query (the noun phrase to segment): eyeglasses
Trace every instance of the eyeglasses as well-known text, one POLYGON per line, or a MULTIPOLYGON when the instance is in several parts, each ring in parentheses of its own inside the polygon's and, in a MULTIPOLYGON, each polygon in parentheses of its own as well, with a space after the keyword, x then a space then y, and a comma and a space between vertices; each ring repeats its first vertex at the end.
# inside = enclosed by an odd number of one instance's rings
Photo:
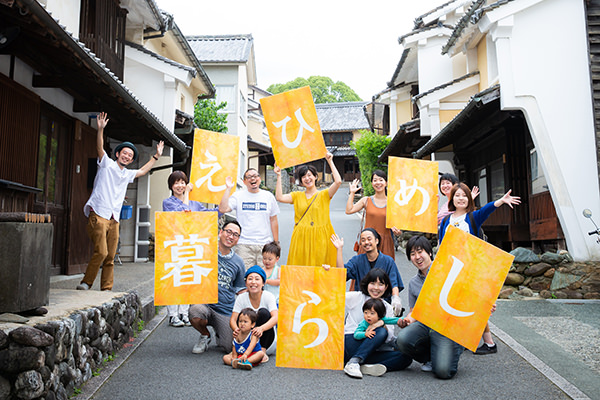
POLYGON ((254 175, 246 175, 245 179, 250 179, 259 178, 261 177, 257 174, 252 174, 254 175))
POLYGON ((228 235, 233 237, 238 238, 240 237, 240 234, 229 229, 223 229, 223 232, 228 235))

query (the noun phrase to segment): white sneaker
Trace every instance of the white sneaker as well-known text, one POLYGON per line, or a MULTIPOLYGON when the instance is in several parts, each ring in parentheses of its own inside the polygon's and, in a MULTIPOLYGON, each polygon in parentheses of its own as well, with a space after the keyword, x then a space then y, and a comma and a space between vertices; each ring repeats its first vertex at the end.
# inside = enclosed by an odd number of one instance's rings
POLYGON ((193 347, 192 353, 197 354, 199 354, 205 352, 211 340, 211 336, 200 335, 200 337, 197 344, 193 347))
POLYGON ((90 289, 89 285, 83 282, 81 282, 76 288, 76 290, 88 290, 90 289))
POLYGON ((363 377, 360 366, 358 363, 350 363, 350 362, 346 364, 344 368, 344 372, 349 376, 355 378, 362 379, 363 377))
POLYGON ((431 372, 432 370, 432 362, 430 361, 427 362, 422 364, 421 369, 421 371, 426 372, 431 372))
POLYGON ((185 323, 176 316, 173 316, 169 318, 169 325, 175 327, 181 327, 185 326, 185 323))
POLYGON ((191 323, 187 315, 183 315, 181 319, 181 320, 184 324, 186 326, 191 326, 191 323))
POLYGON ((375 376, 378 377, 384 375, 387 371, 387 369, 385 365, 381 364, 365 364, 360 366, 360 371, 365 375, 375 376))

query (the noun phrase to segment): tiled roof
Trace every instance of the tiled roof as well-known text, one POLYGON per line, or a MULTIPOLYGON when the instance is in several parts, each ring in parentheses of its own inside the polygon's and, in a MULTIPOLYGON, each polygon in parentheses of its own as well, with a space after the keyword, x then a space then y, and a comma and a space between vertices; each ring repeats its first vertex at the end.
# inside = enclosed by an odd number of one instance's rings
POLYGON ((431 30, 436 28, 445 27, 453 31, 454 27, 449 25, 438 22, 438 23, 424 27, 418 28, 406 34, 401 36, 398 38, 398 42, 401 44, 404 39, 410 36, 426 31, 431 30))
POLYGON ((163 11, 162 14, 169 27, 171 32, 176 40, 178 42, 191 63, 197 71, 201 80, 203 81, 209 92, 202 98, 210 98, 214 97, 216 90, 204 69, 201 65, 195 53, 190 46, 190 44, 185 37, 174 20, 173 16, 163 11))
POLYGON ((197 57, 202 62, 247 62, 249 59, 253 42, 253 38, 251 34, 241 34, 239 35, 205 35, 187 36, 186 38, 197 57))
POLYGON ((419 16, 414 20, 414 29, 422 28, 423 18, 443 8, 457 0, 451 0, 431 10, 426 13, 419 16))
POLYGON ((335 152, 331 153, 335 156, 355 156, 357 151, 349 146, 338 146, 335 151, 335 152))
POLYGON ((181 64, 170 59, 153 52, 146 48, 142 46, 129 41, 125 41, 126 45, 153 57, 168 64, 184 70, 189 72, 195 77, 197 73, 196 69, 192 67, 181 64))
POLYGON ((469 20, 475 11, 481 7, 487 0, 475 0, 471 5, 466 13, 461 18, 457 23, 447 43, 442 49, 442 54, 446 54, 449 50, 456 42, 460 36, 464 28, 469 24, 469 20))
POLYGON ((403 52, 400 60, 398 63, 391 80, 387 83, 388 87, 389 88, 393 87, 395 81, 403 67, 409 54, 411 49, 409 48, 403 50, 403 52))
POLYGON ((479 75, 479 71, 475 71, 455 79, 451 81, 435 87, 425 92, 419 94, 413 97, 413 102, 414 102, 421 98, 434 92, 450 86, 473 76, 479 75))
POLYGON ((322 132, 350 131, 364 129, 370 129, 369 124, 364 112, 364 106, 369 102, 344 102, 340 103, 327 103, 315 105, 320 126, 322 132))
POLYGON ((462 111, 458 114, 434 137, 415 152, 414 155, 417 158, 421 158, 426 155, 430 154, 438 149, 451 143, 453 133, 459 131, 459 126, 469 119, 473 113, 485 106, 500 98, 500 85, 494 85, 474 95, 462 111))
POLYGON ((485 0, 476 0, 471 6, 467 13, 466 13, 456 25, 448 41, 442 49, 442 54, 446 54, 458 41, 468 25, 475 25, 482 17, 485 13, 515 0, 500 0, 485 6, 485 0))

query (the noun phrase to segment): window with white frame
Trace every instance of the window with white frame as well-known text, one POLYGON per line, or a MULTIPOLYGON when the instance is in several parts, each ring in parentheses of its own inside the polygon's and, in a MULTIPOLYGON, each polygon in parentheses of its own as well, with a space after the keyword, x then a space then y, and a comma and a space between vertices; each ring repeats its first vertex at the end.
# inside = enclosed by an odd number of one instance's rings
POLYGON ((546 179, 540 166, 537 150, 535 148, 530 150, 530 164, 531 186, 531 193, 534 194, 540 193, 548 190, 548 187, 546 179))
POLYGON ((484 168, 479 171, 478 186, 480 190, 479 199, 479 203, 480 205, 484 205, 488 203, 487 180, 487 170, 488 169, 484 168))

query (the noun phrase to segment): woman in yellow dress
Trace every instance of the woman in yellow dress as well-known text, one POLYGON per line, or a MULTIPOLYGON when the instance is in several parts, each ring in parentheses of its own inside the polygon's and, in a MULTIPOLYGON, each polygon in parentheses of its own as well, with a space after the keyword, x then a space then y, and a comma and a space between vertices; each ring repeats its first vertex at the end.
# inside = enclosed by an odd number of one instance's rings
POLYGON ((298 191, 283 195, 281 180, 281 171, 278 166, 274 166, 274 171, 277 175, 276 193, 275 197, 278 201, 294 205, 295 215, 295 224, 288 253, 287 265, 314 266, 320 266, 324 264, 332 266, 336 266, 336 249, 331 242, 330 238, 334 231, 330 218, 330 201, 340 187, 342 181, 339 173, 333 162, 333 155, 328 152, 325 158, 332 172, 333 182, 327 190, 318 191, 316 187, 317 175, 316 168, 311 165, 303 165, 297 168, 297 177, 306 191, 298 191))

